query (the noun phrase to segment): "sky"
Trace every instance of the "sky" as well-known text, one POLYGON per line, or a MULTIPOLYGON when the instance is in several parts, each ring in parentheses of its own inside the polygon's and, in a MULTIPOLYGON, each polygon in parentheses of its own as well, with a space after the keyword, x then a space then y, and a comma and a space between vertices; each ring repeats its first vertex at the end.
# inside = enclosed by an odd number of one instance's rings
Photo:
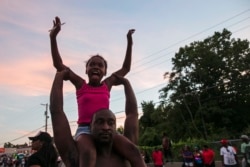
MULTIPOLYGON (((0 0, 0 114, 0 148, 5 143, 22 144, 29 142, 28 136, 34 136, 39 130, 45 131, 45 118, 46 104, 49 104, 49 95, 53 79, 56 71, 52 64, 48 29, 52 28, 54 16, 59 16, 64 24, 57 38, 60 53, 65 64, 71 68, 74 72, 86 79, 85 68, 85 63, 91 55, 98 54, 102 55, 108 62, 108 76, 113 72, 121 68, 125 54, 127 42, 126 35, 129 29, 133 28, 137 31, 133 35, 133 50, 131 70, 126 76, 130 81, 136 94, 139 112, 142 113, 140 105, 143 101, 147 102, 152 101, 157 105, 159 101, 159 90, 167 85, 168 81, 163 76, 164 72, 171 71, 173 66, 171 61, 178 49, 195 41, 200 41, 213 35, 215 31, 221 31, 225 28, 232 32, 232 37, 250 40, 250 0, 244 0, 165 0, 150 1, 142 0, 128 0, 124 1, 108 0, 75 1, 57 0, 50 1, 26 0, 19 1, 11 0, 0 0)), ((72 134, 76 132, 77 108, 74 85, 66 81, 64 88, 64 109, 71 126, 72 134)), ((110 103, 110 108, 117 116, 118 126, 123 125, 124 111, 124 94, 122 86, 112 87, 110 103)), ((50 113, 47 127, 49 132, 53 136, 50 113)))

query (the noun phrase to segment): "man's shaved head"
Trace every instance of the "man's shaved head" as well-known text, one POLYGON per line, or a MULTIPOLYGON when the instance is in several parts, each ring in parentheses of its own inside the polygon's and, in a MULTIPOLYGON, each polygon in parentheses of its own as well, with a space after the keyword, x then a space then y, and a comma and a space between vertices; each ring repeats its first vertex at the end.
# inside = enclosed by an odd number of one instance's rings
POLYGON ((91 133, 96 141, 99 142, 103 143, 103 142, 107 143, 112 141, 113 135, 116 131, 116 118, 114 114, 111 110, 107 109, 102 109, 98 111, 93 115, 91 123, 91 133))

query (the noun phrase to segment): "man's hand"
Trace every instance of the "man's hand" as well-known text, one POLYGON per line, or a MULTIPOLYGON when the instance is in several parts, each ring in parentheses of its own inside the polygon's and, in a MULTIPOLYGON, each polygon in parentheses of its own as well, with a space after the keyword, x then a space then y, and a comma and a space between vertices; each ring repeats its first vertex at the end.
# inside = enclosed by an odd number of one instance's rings
POLYGON ((60 77, 64 80, 69 80, 69 73, 70 69, 66 68, 68 69, 65 69, 61 71, 57 71, 56 76, 56 77, 60 77))
POLYGON ((115 77, 115 80, 114 85, 122 85, 120 84, 124 85, 129 81, 125 78, 116 74, 117 73, 114 73, 111 75, 115 77))
POLYGON ((61 29, 61 25, 62 25, 65 23, 61 24, 60 18, 56 16, 55 19, 54 21, 53 19, 53 27, 50 31, 49 29, 50 33, 50 37, 56 37, 58 33, 59 33, 61 29))

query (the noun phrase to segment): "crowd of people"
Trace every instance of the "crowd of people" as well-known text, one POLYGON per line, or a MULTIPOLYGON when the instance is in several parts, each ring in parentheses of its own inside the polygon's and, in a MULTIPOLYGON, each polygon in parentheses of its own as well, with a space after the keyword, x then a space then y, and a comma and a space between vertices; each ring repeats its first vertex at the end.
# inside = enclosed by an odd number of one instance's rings
MULTIPOLYGON (((196 145, 192 147, 186 144, 180 151, 179 155, 176 154, 176 156, 180 157, 182 161, 182 167, 215 167, 217 163, 218 167, 250 167, 250 146, 249 137, 246 135, 240 135, 241 142, 238 146, 238 148, 234 145, 232 145, 230 141, 226 139, 219 140, 220 148, 215 150, 207 145, 200 146, 196 145), (216 158, 215 152, 219 153, 216 158), (215 163, 215 161, 216 160, 219 162, 215 163), (218 164, 220 162, 222 164, 218 164), (217 158, 220 157, 220 159, 217 158)), ((168 147, 168 154, 166 154, 166 147, 165 142, 167 141, 170 143, 172 142, 170 140, 164 132, 162 143, 162 148, 155 147, 153 151, 149 152, 142 150, 141 154, 147 165, 153 163, 154 167, 163 167, 164 165, 168 166, 166 162, 173 162, 173 156, 171 146, 171 144, 168 144, 171 147, 168 147)))
MULTIPOLYGON (((194 149, 191 149, 190 146, 186 145, 181 149, 179 156, 181 157, 183 164, 182 162, 182 167, 215 167, 215 154, 214 150, 210 148, 206 145, 203 146, 203 149, 201 149, 197 146, 194 147, 194 149)), ((156 147, 152 152, 151 154, 146 153, 148 152, 142 151, 142 155, 145 161, 145 163, 149 164, 152 162, 154 165, 154 167, 163 167, 166 163, 170 162, 173 163, 173 156, 171 148, 169 151, 171 152, 171 160, 168 154, 167 156, 164 152, 164 145, 163 148, 156 147)))
POLYGON ((208 145, 204 145, 202 149, 198 146, 195 146, 192 150, 190 146, 186 145, 185 145, 181 152, 181 153, 183 160, 183 166, 186 167, 194 167, 192 166, 199 167, 214 167, 215 165, 215 154, 214 150, 208 147, 208 145))
MULTIPOLYGON (((29 138, 31 141, 31 145, 33 153, 29 155, 21 154, 3 154, 0 158, 0 167, 32 167, 32 165, 40 165, 40 167, 46 166, 55 167, 61 167, 65 165, 57 152, 53 142, 52 138, 49 133, 45 132, 38 132, 38 134, 34 136, 29 138)), ((227 139, 222 139, 220 142, 221 146, 218 151, 221 158, 221 167, 249 167, 250 161, 250 144, 249 139, 247 135, 243 135, 239 138, 241 138, 242 142, 239 148, 233 147, 227 139), (239 160, 238 155, 241 154, 240 158, 239 160)), ((198 146, 191 147, 186 144, 181 151, 180 156, 183 161, 182 167, 215 167, 215 151, 207 145, 205 145, 201 148, 198 146)), ((168 150, 171 153, 167 155, 165 151, 164 153, 166 138, 167 137, 167 141, 171 143, 170 139, 169 139, 164 132, 162 143, 162 148, 156 146, 153 151, 149 153, 144 150, 141 150, 141 155, 147 166, 149 166, 153 163, 154 167, 162 167, 168 162, 173 161, 173 157, 170 143, 168 150)))
POLYGON ((4 154, 0 156, 0 167, 25 167, 25 164, 27 164, 28 156, 29 155, 21 154, 13 153, 15 154, 4 154))

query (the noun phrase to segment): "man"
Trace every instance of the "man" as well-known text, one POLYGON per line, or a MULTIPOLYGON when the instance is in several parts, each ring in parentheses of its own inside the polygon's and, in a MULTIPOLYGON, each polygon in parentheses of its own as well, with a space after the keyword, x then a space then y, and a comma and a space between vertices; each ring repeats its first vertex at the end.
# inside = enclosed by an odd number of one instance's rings
POLYGON ((222 166, 227 167, 237 167, 238 165, 238 158, 237 158, 235 149, 231 146, 229 146, 228 141, 225 139, 223 139, 219 142, 221 142, 222 146, 220 149, 220 153, 222 161, 222 166))
POLYGON ((163 165, 163 155, 162 151, 158 148, 154 148, 156 149, 152 152, 152 159, 154 163, 154 167, 162 167, 163 165))
POLYGON ((203 162, 205 167, 214 167, 215 165, 215 161, 214 163, 215 157, 215 153, 212 149, 207 146, 209 145, 204 145, 203 148, 202 152, 202 156, 203 162))
POLYGON ((171 142, 166 133, 163 133, 162 142, 162 144, 164 156, 166 160, 166 162, 169 162, 170 158, 172 160, 171 144, 171 142))
MULTIPOLYGON (((50 108, 53 128, 54 136, 54 140, 60 155, 63 161, 67 167, 79 167, 79 152, 76 143, 72 137, 70 128, 69 123, 63 110, 63 80, 66 74, 67 76, 67 70, 61 72, 57 72, 52 87, 50 99, 50 108)), ((112 141, 113 135, 117 135, 115 131, 116 131, 116 119, 114 114, 110 110, 106 109, 102 109, 95 114, 92 119, 91 126, 91 132, 96 145, 97 158, 96 161, 96 167, 102 166, 103 167, 107 166, 108 167, 126 167, 129 165, 125 159, 116 153, 116 150, 114 150, 112 141)), ((124 85, 126 101, 126 106, 125 110, 126 116, 124 127, 124 135, 131 141, 136 144, 138 140, 138 119, 137 104, 135 96, 129 81, 121 77, 117 76, 120 82, 116 84, 122 84, 124 85)), ((144 163, 142 158, 138 160, 138 163, 144 163)))
POLYGON ((249 139, 247 135, 241 135, 241 137, 240 137, 242 141, 241 148, 241 152, 243 155, 242 163, 242 167, 249 167, 250 165, 250 144, 249 139))

